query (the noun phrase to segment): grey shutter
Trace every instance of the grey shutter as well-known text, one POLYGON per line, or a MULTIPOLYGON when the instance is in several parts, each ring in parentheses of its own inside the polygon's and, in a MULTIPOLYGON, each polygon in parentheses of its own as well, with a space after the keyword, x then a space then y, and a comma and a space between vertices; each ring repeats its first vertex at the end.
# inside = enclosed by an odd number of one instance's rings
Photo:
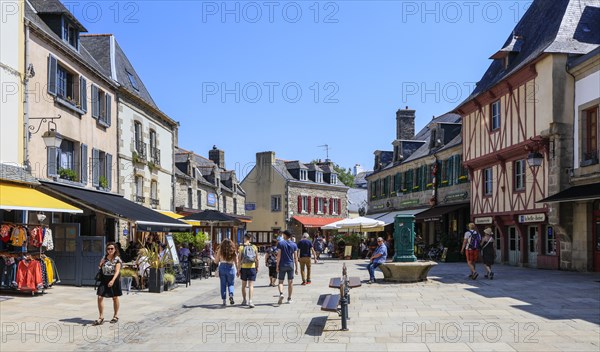
POLYGON ((58 150, 56 147, 47 147, 47 172, 48 176, 57 176, 58 174, 57 156, 58 150))
POLYGON ((97 119, 99 115, 99 110, 98 91, 98 87, 92 84, 91 89, 91 95, 92 115, 93 119, 97 119))
POLYGON ((111 190, 112 188, 112 155, 107 153, 106 156, 106 166, 105 171, 106 169, 107 186, 108 190, 111 190))
POLYGON ((81 182, 85 185, 86 185, 88 180, 88 160, 87 149, 88 151, 87 145, 83 144, 81 146, 81 178, 80 176, 81 182))
POLYGON ((81 109, 85 112, 87 112, 87 85, 86 87, 87 82, 85 78, 84 77, 80 77, 80 103, 81 109))
POLYGON ((93 186, 99 186, 99 173, 100 169, 99 158, 99 150, 98 150, 94 148, 92 150, 92 182, 93 186))
POLYGON ((50 53, 48 60, 48 85, 47 89, 49 94, 55 96, 56 96, 57 92, 57 81, 56 77, 57 73, 57 62, 56 58, 52 55, 50 53))
POLYGON ((106 121, 109 127, 111 124, 111 96, 107 93, 105 94, 106 100, 106 121))

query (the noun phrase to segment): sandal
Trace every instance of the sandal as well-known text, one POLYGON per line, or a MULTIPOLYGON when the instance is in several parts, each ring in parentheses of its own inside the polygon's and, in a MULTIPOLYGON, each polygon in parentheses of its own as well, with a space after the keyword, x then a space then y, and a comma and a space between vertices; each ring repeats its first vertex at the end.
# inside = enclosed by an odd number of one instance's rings
POLYGON ((92 325, 95 326, 102 325, 104 321, 104 318, 100 318, 100 319, 94 321, 92 325))
POLYGON ((113 324, 118 322, 119 318, 117 317, 113 317, 110 322, 110 323, 114 323, 113 324))

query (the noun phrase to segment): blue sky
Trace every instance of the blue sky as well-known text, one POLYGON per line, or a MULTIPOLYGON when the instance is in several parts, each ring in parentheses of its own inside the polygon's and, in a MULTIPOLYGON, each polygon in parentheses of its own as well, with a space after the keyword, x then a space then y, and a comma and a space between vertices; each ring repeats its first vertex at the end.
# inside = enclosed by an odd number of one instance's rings
POLYGON ((417 110, 416 129, 421 129, 431 118, 449 111, 467 97, 490 63, 489 57, 500 48, 530 3, 526 1, 317 1, 215 1, 62 1, 91 33, 113 33, 160 108, 172 118, 180 122, 179 146, 206 156, 214 144, 225 151, 227 169, 236 169, 239 178, 243 177, 253 166, 256 152, 271 150, 281 159, 307 161, 326 158, 325 149, 319 145, 329 144, 329 158, 344 167, 351 167, 357 163, 368 169, 372 168, 374 150, 392 150, 391 143, 395 137, 395 111, 406 106, 417 110))

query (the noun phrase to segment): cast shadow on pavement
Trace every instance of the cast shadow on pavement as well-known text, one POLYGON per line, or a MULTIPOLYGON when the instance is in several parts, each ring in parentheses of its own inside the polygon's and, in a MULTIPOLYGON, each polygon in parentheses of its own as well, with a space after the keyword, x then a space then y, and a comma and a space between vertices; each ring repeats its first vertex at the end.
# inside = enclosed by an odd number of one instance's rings
POLYGON ((74 317, 76 318, 72 318, 60 319, 59 321, 68 323, 72 323, 82 325, 89 325, 93 323, 94 321, 94 320, 79 318, 81 317, 74 317))

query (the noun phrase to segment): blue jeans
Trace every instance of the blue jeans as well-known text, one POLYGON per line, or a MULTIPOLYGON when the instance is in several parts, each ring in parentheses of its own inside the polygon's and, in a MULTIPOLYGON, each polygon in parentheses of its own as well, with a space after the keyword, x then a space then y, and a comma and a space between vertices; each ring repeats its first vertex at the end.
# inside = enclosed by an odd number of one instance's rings
POLYGON ((378 263, 372 262, 368 264, 367 268, 370 276, 370 280, 375 280, 375 270, 378 266, 382 264, 383 263, 378 263))
POLYGON ((230 296, 233 296, 234 292, 234 281, 236 274, 235 266, 232 264, 224 263, 220 263, 219 266, 220 290, 222 299, 226 299, 226 294, 228 290, 230 296))

